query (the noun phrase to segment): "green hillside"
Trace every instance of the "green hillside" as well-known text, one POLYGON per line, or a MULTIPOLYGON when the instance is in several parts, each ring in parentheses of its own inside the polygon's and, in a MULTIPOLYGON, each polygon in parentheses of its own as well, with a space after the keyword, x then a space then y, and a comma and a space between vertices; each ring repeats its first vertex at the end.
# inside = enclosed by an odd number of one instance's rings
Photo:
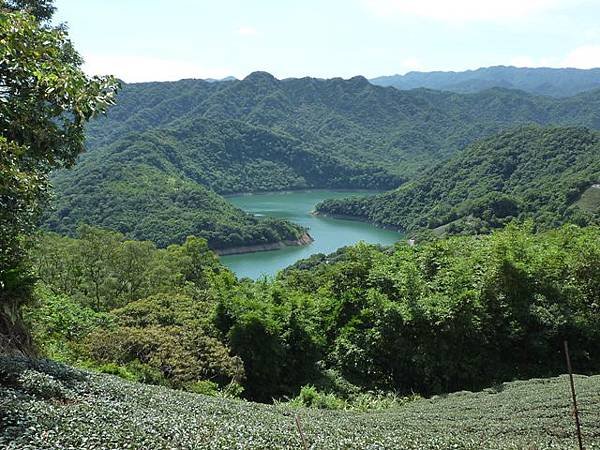
POLYGON ((115 153, 105 159, 102 152, 96 152, 70 172, 60 172, 54 179, 54 185, 58 193, 55 202, 55 209, 46 222, 45 227, 61 233, 73 235, 81 223, 88 223, 126 233, 130 238, 152 241, 161 246, 183 242, 188 235, 204 237, 213 249, 229 248, 244 245, 255 245, 297 240, 305 231, 290 222, 269 218, 257 218, 242 211, 212 191, 180 175, 165 155, 168 150, 163 147, 154 154, 145 152, 136 155, 134 147, 127 147, 124 161, 120 162, 121 153, 115 153))
POLYGON ((88 153, 83 155, 74 169, 57 172, 52 179, 57 194, 53 210, 46 213, 46 229, 72 234, 79 222, 117 229, 136 239, 150 239, 157 243, 180 242, 187 233, 205 236, 213 248, 274 241, 290 235, 279 231, 291 227, 286 223, 257 225, 256 219, 244 217, 206 189, 219 193, 249 192, 307 188, 353 188, 392 189, 442 159, 446 159, 473 140, 520 123, 555 123, 600 126, 600 91, 583 96, 559 100, 531 95, 518 91, 495 89, 468 95, 424 90, 404 91, 374 86, 363 78, 321 80, 309 78, 278 80, 265 72, 256 72, 241 80, 211 83, 200 80, 126 85, 107 117, 95 120, 87 127, 88 153), (189 199, 188 191, 194 191, 194 200, 189 199), (181 188, 186 194, 173 195, 181 188))
POLYGON ((583 205, 591 204, 593 192, 583 193, 600 179, 600 134, 583 128, 552 128, 524 127, 499 134, 474 144, 458 154, 454 158, 427 171, 418 178, 394 191, 370 198, 343 199, 326 201, 317 206, 318 211, 327 214, 354 216, 413 232, 427 229, 447 233, 485 232, 492 228, 501 226, 513 219, 533 219, 537 228, 546 229, 568 222, 583 224, 598 223, 600 219, 597 211, 583 205))
POLYGON ((160 245, 183 241, 187 235, 203 236, 216 249, 297 239, 301 233, 300 229, 282 220, 254 218, 234 207, 214 192, 229 193, 243 191, 251 192, 309 188, 314 186, 337 187, 356 185, 373 188, 392 187, 400 183, 399 179, 380 170, 342 161, 326 154, 317 152, 294 139, 271 131, 239 122, 200 119, 184 123, 177 128, 151 130, 126 136, 113 144, 90 152, 71 170, 58 172, 53 179, 56 195, 53 212, 48 215, 45 225, 50 230, 73 235, 80 222, 118 230, 135 239, 150 240, 160 245))
POLYGON ((565 338, 573 344, 572 359, 580 373, 595 374, 600 369, 600 311, 596 297, 600 289, 600 228, 568 226, 540 234, 523 227, 510 226, 486 236, 459 236, 415 245, 399 244, 393 249, 358 244, 329 255, 316 255, 281 272, 275 280, 238 280, 218 260, 201 238, 188 238, 185 243, 158 250, 152 243, 127 240, 119 233, 82 226, 77 240, 53 234, 40 235, 30 256, 39 282, 30 306, 25 309, 24 319, 31 329, 35 345, 45 356, 71 364, 91 367, 135 380, 203 393, 207 383, 217 390, 234 384, 246 399, 265 402, 296 396, 308 385, 346 401, 368 392, 429 395, 466 389, 475 390, 508 380, 554 376, 564 371, 564 359, 559 351, 565 338))
POLYGON ((403 91, 371 85, 363 76, 345 80, 338 78, 325 80, 312 78, 278 80, 266 72, 256 72, 241 80, 213 83, 197 80, 184 80, 172 83, 149 83, 125 85, 115 106, 104 119, 95 120, 88 128, 88 139, 92 149, 112 142, 131 131, 137 132, 160 127, 179 127, 205 118, 220 122, 234 120, 261 127, 296 138, 298 142, 313 147, 322 152, 355 162, 367 162, 372 165, 387 164, 393 171, 406 175, 456 151, 472 141, 512 125, 525 123, 552 124, 574 124, 598 128, 600 124, 597 106, 600 102, 600 90, 565 99, 555 99, 537 96, 515 90, 496 88, 473 94, 459 94, 422 89, 403 91))
MULTIPOLYGON (((0 446, 15 450, 34 449, 122 449, 126 448, 179 449, 215 449, 234 448, 257 449, 297 449, 303 447, 295 424, 295 416, 299 416, 308 446, 320 449, 510 449, 534 449, 576 448, 567 376, 506 383, 476 393, 460 392, 430 399, 417 400, 396 409, 369 413, 320 411, 263 405, 174 391, 167 388, 130 383, 112 376, 84 372, 51 362, 3 358, 0 362, 0 446)), ((576 376, 576 381, 584 442, 587 449, 600 449, 600 376, 576 376)))
POLYGON ((58 189, 71 180, 73 176, 82 176, 92 171, 101 170, 109 174, 114 166, 129 165, 133 167, 142 164, 155 167, 166 173, 207 187, 219 193, 250 192, 315 187, 337 187, 360 186, 367 188, 380 188, 397 186, 402 180, 372 166, 355 164, 318 150, 288 135, 238 121, 199 118, 176 124, 169 128, 148 130, 142 133, 130 133, 112 144, 90 152, 82 159, 73 172, 61 172, 55 178, 58 189))

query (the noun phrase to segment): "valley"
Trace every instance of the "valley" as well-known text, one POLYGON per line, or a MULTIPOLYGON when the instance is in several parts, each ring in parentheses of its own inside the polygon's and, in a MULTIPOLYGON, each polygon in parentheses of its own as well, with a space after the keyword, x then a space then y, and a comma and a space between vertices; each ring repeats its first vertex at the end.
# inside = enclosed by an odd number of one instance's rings
POLYGON ((600 68, 597 24, 600 8, 591 2, 538 2, 533 6, 499 2, 394 1, 328 2, 118 2, 84 2, 73 0, 0 0, 0 447, 10 450, 234 449, 567 449, 600 449, 600 68), (500 65, 453 71, 492 62, 500 65), (523 60, 537 67, 515 67, 523 60))
MULTIPOLYGON (((87 152, 81 155, 74 169, 56 171, 51 178, 56 194, 52 208, 44 213, 43 228, 73 236, 80 222, 117 230, 132 238, 152 241, 160 246, 181 242, 191 233, 205 238, 214 250, 262 245, 274 246, 298 239, 303 230, 279 218, 266 222, 247 216, 224 199, 222 195, 306 189, 363 189, 389 191, 406 184, 442 163, 458 156, 470 145, 526 124, 543 126, 574 125, 600 129, 600 89, 564 98, 555 98, 495 87, 467 94, 419 89, 406 91, 370 84, 364 77, 320 79, 306 77, 280 80, 266 72, 254 72, 243 79, 218 82, 188 80, 166 83, 125 84, 113 109, 87 126, 87 152)), ((339 214, 366 218, 378 223, 412 231, 390 211, 386 219, 344 209, 339 214)))

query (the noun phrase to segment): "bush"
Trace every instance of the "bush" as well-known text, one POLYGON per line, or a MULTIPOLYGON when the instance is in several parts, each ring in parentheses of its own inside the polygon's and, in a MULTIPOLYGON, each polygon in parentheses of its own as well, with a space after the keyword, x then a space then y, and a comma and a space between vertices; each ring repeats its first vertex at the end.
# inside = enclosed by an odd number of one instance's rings
POLYGON ((286 405, 294 407, 303 407, 332 410, 354 410, 359 411, 380 410, 403 406, 404 405, 419 398, 420 397, 415 395, 404 397, 392 392, 363 392, 346 397, 341 397, 333 393, 322 392, 312 385, 307 385, 302 387, 298 396, 286 402, 280 403, 286 405))
POLYGON ((194 382, 185 384, 185 389, 190 392, 193 392, 199 394, 211 396, 217 396, 219 387, 217 383, 207 380, 202 380, 194 382))
POLYGON ((38 285, 35 290, 35 300, 34 304, 24 309, 24 318, 32 334, 34 344, 38 350, 46 356, 58 361, 72 362, 77 360, 78 354, 75 344, 96 328, 109 329, 114 326, 114 318, 109 314, 96 312, 89 307, 81 304, 71 297, 54 293, 46 286, 38 285))
POLYGON ((218 340, 206 335, 200 330, 183 326, 149 326, 144 328, 130 327, 119 327, 113 330, 97 330, 87 336, 83 343, 83 348, 91 360, 100 365, 112 363, 122 366, 135 377, 142 377, 154 383, 162 384, 162 380, 167 380, 171 386, 180 386, 202 379, 215 379, 218 383, 225 384, 234 379, 243 379, 243 371, 239 358, 231 357, 226 347, 218 340))
POLYGON ((344 400, 339 398, 332 394, 322 393, 317 390, 313 385, 307 385, 302 387, 298 396, 290 401, 288 405, 295 406, 300 406, 321 409, 336 410, 343 409, 347 409, 348 403, 344 400))

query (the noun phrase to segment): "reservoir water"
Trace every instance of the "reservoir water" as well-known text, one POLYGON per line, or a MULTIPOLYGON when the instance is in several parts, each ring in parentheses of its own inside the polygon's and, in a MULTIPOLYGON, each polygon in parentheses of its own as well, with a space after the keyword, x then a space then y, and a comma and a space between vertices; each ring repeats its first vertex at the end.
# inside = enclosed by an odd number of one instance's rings
POLYGON ((330 253, 341 247, 362 241, 375 244, 390 245, 403 238, 402 234, 398 232, 379 228, 363 222, 310 215, 316 204, 325 199, 371 194, 366 192, 348 191, 312 190, 310 191, 301 191, 229 196, 228 200, 243 210, 256 215, 283 218, 308 228, 309 233, 315 241, 309 245, 298 247, 288 247, 278 250, 234 255, 222 256, 220 260, 240 277, 258 278, 263 275, 272 276, 282 269, 298 261, 317 253, 330 253))

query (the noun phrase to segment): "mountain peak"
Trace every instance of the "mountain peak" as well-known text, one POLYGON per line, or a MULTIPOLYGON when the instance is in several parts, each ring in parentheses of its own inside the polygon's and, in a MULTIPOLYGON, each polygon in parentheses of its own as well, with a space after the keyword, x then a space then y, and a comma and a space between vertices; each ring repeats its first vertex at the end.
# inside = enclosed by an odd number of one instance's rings
POLYGON ((348 79, 348 82, 355 86, 359 87, 363 87, 369 85, 370 83, 367 78, 361 75, 358 75, 348 79))
POLYGON ((352 81, 360 83, 369 83, 369 81, 364 76, 360 75, 357 75, 349 79, 349 81, 352 81))
POLYGON ((265 71, 254 71, 247 76, 243 79, 244 81, 263 82, 267 82, 271 83, 279 81, 273 76, 273 75, 265 71))

